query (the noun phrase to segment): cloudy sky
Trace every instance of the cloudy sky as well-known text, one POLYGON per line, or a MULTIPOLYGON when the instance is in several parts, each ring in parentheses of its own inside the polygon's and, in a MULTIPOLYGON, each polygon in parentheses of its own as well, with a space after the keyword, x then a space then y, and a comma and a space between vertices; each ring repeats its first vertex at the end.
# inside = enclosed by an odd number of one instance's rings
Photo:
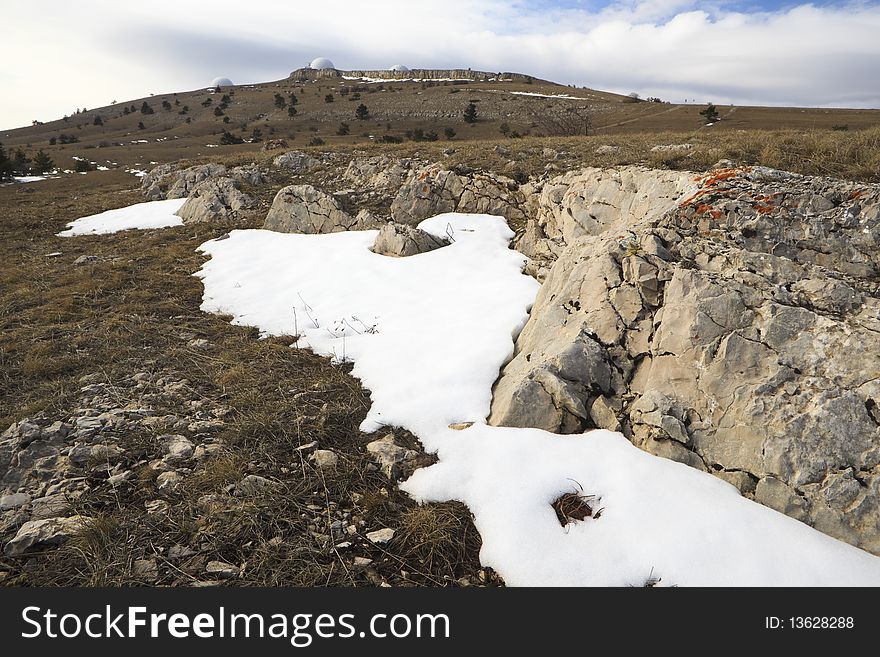
POLYGON ((237 84, 280 79, 318 55, 331 58, 339 69, 385 68, 396 62, 413 67, 459 67, 493 71, 517 71, 560 82, 669 100, 745 104, 880 107, 880 1, 799 3, 782 0, 640 0, 617 2, 610 0, 503 2, 496 0, 395 0, 302 2, 298 0, 213 0, 209 2, 158 0, 138 3, 115 0, 0 0, 0 130, 27 124, 33 119, 51 120, 80 107, 94 107, 157 93, 205 87, 216 76, 228 76, 237 84))

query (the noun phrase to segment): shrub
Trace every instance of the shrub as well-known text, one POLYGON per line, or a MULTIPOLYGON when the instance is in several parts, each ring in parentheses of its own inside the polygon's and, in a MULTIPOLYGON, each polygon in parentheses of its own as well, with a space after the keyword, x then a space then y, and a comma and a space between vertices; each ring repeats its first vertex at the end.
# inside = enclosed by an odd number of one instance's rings
POLYGON ((140 109, 140 112, 145 115, 155 114, 153 108, 146 102, 148 101, 144 101, 140 109))
POLYGON ((451 127, 446 127, 444 130, 444 135, 447 140, 453 140, 456 135, 456 131, 451 127))
POLYGON ((162 102, 162 106, 165 111, 169 111, 173 108, 172 107, 171 103, 167 100, 163 100, 162 102))
POLYGON ((296 115, 297 113, 297 109, 292 104, 288 106, 288 117, 292 117, 296 115))
POLYGON ((511 132, 511 129, 509 125, 505 122, 506 123, 501 123, 499 127, 499 131, 502 135, 506 137, 510 136, 511 132))
POLYGON ((362 121, 368 119, 370 115, 367 106, 362 103, 357 107, 355 114, 357 119, 362 121))
POLYGON ((389 143, 398 144, 404 142, 403 138, 395 135, 386 134, 381 136, 378 140, 381 143, 389 143))
POLYGON ((470 102, 464 112, 463 116, 466 123, 472 124, 477 122, 477 108, 475 102, 470 102))
POLYGON ((233 134, 228 131, 224 131, 219 141, 219 144, 224 145, 229 145, 240 144, 244 142, 243 139, 233 134))
POLYGON ((49 144, 52 145, 56 145, 57 141, 57 138, 53 136, 49 138, 49 144))
POLYGON ((219 106, 214 108, 214 115, 218 117, 222 116, 224 115, 224 111, 219 106))
POLYGON ((325 144, 325 142, 322 138, 318 137, 313 137, 309 142, 309 146, 321 146, 325 144))
POLYGON ((333 103, 334 101, 334 97, 332 93, 328 93, 330 94, 326 94, 324 99, 325 103, 333 103))
POLYGON ((13 174, 12 163, 1 143, 0 143, 0 181, 10 179, 13 174))
POLYGON ((350 134, 350 127, 348 123, 342 122, 337 130, 336 134, 340 136, 344 136, 350 134))
POLYGON ((96 169, 96 165, 86 159, 76 159, 75 162, 74 168, 76 172, 84 172, 91 171, 96 169))
POLYGON ((98 115, 94 117, 93 125, 98 126, 103 126, 103 121, 100 115, 98 115))
POLYGON ((276 108, 283 109, 286 105, 286 101, 284 97, 279 93, 274 93, 274 104, 276 108))

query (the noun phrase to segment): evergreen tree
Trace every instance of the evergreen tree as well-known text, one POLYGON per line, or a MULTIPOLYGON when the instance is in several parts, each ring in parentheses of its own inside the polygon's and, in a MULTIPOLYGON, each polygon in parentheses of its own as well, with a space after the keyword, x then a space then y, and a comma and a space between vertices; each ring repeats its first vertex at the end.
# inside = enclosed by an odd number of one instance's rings
POLYGON ((325 103, 333 103, 334 101, 334 97, 332 93, 330 94, 326 94, 325 97, 325 103))
POLYGON ((44 151, 41 148, 34 157, 33 164, 31 168, 33 173, 42 174, 54 168, 54 163, 50 156, 44 151))
POLYGON ((293 93, 291 93, 290 96, 289 101, 290 105, 295 105, 299 103, 297 96, 293 93))
POLYGON ((140 112, 145 115, 153 114, 154 112, 153 108, 145 101, 144 101, 140 109, 140 112))
POLYGON ((25 174, 29 173, 30 163, 29 159, 23 150, 19 147, 16 151, 12 159, 12 168, 14 173, 21 174, 25 174))
POLYGON ((288 116, 291 117, 295 116, 297 114, 297 110, 292 104, 288 106, 288 116))
POLYGON ((277 108, 282 109, 286 106, 286 102, 283 96, 279 93, 274 93, 274 103, 277 108))
POLYGON ((103 126, 103 121, 100 115, 96 115, 94 121, 93 120, 93 125, 98 126, 103 126))
POLYGON ((13 172, 12 163, 1 143, 0 144, 0 181, 9 180, 12 176, 13 172))
POLYGON ((356 118, 359 120, 365 120, 369 118, 369 110, 365 104, 361 103, 356 110, 356 118))
POLYGON ((472 124, 477 121, 477 109, 475 103, 470 102, 464 112, 464 121, 467 123, 472 124))

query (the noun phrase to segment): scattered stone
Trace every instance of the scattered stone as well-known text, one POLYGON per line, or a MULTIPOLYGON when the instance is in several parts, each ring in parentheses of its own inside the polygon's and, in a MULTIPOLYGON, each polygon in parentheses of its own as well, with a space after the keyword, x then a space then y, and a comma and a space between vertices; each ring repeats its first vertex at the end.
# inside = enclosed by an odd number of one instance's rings
POLYGON ((366 533, 366 538, 371 542, 377 544, 385 544, 391 541, 395 534, 395 529, 384 528, 366 533))
POLYGON ((389 434, 366 445, 367 452, 371 454, 379 465, 381 470, 389 479, 396 480, 402 475, 405 464, 414 460, 419 456, 418 452, 398 446, 395 442, 393 434, 389 434))
POLYGON ((336 467, 338 462, 338 455, 332 450, 320 449, 315 451, 309 456, 320 469, 332 469, 336 467))
POLYGON ((181 435, 168 435, 159 437, 164 440, 163 449, 165 453, 163 460, 165 463, 172 464, 180 463, 187 460, 193 455, 194 447, 192 441, 181 435))
POLYGON ((24 554, 32 548, 46 547, 61 544, 76 534, 82 529, 89 518, 78 515, 64 518, 60 517, 28 521, 21 526, 13 539, 4 547, 4 553, 10 557, 16 557, 24 554))
POLYGON ((94 262, 98 261, 98 257, 93 255, 81 255, 74 260, 73 265, 77 266, 94 262))
POLYGON ((31 501, 31 497, 25 493, 14 493, 11 494, 0 496, 0 511, 4 511, 17 508, 29 504, 31 501))
POLYGON ((234 495, 241 497, 250 497, 264 494, 280 487, 279 483, 257 475, 247 475, 234 487, 234 495))
POLYGON ((209 561, 206 567, 206 573, 225 579, 228 579, 238 577, 241 569, 234 565, 221 561, 209 561))

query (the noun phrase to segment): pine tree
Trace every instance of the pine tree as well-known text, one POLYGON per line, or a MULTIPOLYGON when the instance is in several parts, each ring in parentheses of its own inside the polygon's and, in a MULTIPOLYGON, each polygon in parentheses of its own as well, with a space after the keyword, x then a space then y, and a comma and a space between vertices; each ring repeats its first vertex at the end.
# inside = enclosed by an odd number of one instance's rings
POLYGON ((368 119, 370 115, 367 107, 364 103, 360 103, 356 110, 356 118, 359 120, 364 120, 368 119))
POLYGON ((13 172, 12 163, 1 143, 0 144, 0 181, 11 179, 13 172))
POLYGON ((98 126, 103 126, 103 121, 100 115, 96 115, 93 122, 93 125, 98 126))
POLYGON ((50 156, 42 149, 34 156, 32 168, 33 173, 42 174, 54 168, 54 163, 50 156))
POLYGON ((467 123, 472 124, 477 121, 477 109, 475 103, 470 102, 467 107, 464 113, 464 121, 467 123))
POLYGON ((297 110, 292 104, 288 106, 288 116, 291 117, 295 116, 297 114, 297 110))
POLYGON ((283 96, 279 93, 274 93, 274 103, 277 108, 282 109, 286 106, 286 102, 283 96))
POLYGON ((23 174, 29 173, 30 162, 29 159, 23 150, 19 147, 16 151, 12 159, 12 168, 14 173, 23 174))
POLYGON ((153 108, 145 101, 144 101, 140 109, 140 112, 145 115, 153 114, 154 112, 153 108))

